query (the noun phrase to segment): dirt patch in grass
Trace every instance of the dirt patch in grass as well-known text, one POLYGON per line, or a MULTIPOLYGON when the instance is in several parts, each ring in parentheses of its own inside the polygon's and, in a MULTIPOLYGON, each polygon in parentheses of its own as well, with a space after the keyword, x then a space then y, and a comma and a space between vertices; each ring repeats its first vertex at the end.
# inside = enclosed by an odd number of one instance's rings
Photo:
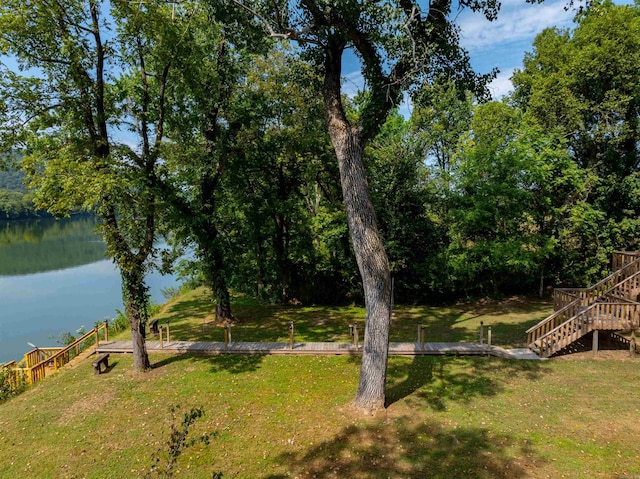
POLYGON ((116 399, 115 394, 111 391, 104 393, 90 393, 85 395, 71 403, 61 414, 56 423, 59 426, 67 426, 74 422, 82 421, 89 415, 99 412, 104 409, 105 406, 116 399))

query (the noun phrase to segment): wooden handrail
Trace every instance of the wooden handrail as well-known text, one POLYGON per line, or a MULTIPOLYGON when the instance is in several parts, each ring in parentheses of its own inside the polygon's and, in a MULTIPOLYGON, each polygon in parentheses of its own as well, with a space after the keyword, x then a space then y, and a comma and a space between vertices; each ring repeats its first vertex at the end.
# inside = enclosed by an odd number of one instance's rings
MULTIPOLYGON (((549 338, 555 338, 560 331, 567 335, 567 328, 576 327, 578 318, 587 317, 594 310, 599 311, 603 308, 597 304, 612 305, 618 304, 637 305, 631 297, 640 293, 640 252, 614 252, 613 259, 614 272, 592 286, 588 288, 559 288, 554 290, 554 313, 527 330, 527 343, 532 348, 538 346, 542 356, 546 345, 550 347, 549 338), (583 307, 587 308, 581 311, 583 307)), ((633 309, 635 315, 638 309, 633 309)))
POLYGON ((527 330, 527 344, 531 345, 541 337, 579 313, 581 305, 581 298, 577 297, 573 301, 543 320, 527 330))
POLYGON ((568 320, 536 339, 540 357, 548 357, 594 329, 610 329, 615 330, 636 328, 640 326, 638 311, 640 303, 595 303, 568 320))
POLYGON ((82 336, 63 348, 37 348, 27 353, 21 362, 15 365, 24 363, 24 367, 20 368, 12 368, 16 371, 22 371, 26 373, 26 378, 29 383, 33 383, 46 377, 46 366, 52 363, 55 370, 69 362, 71 350, 75 349, 76 355, 79 354, 81 343, 94 336, 96 340, 96 348, 99 344, 100 338, 100 331, 102 331, 104 340, 108 340, 108 323, 107 321, 87 332, 82 336))
POLYGON ((632 252, 614 251, 612 257, 612 271, 615 271, 632 262, 636 259, 640 257, 640 252, 632 252))
POLYGON ((629 299, 629 296, 634 296, 637 298, 638 294, 640 291, 640 271, 627 277, 612 287, 600 296, 621 294, 623 297, 629 301, 635 302, 637 301, 629 299))
MULTIPOLYGON (((640 256, 635 256, 635 259, 630 262, 625 264, 618 268, 605 278, 589 288, 587 289, 594 290, 598 290, 602 287, 609 283, 613 282, 614 285, 618 283, 628 277, 640 271, 640 256)), ((637 253, 633 253, 634 255, 637 253)))
POLYGON ((599 297, 612 289, 640 271, 640 253, 629 253, 629 256, 634 255, 634 260, 625 264, 620 268, 599 282, 588 288, 558 288, 554 290, 554 310, 556 311, 563 308, 574 300, 575 296, 581 297, 583 301, 583 306, 587 306, 596 301, 599 297))

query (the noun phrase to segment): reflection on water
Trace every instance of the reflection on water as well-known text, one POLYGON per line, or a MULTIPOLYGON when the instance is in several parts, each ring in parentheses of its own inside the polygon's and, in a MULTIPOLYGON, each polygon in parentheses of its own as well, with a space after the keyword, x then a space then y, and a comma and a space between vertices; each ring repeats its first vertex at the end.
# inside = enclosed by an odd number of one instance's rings
MULTIPOLYGON (((105 258, 105 244, 93 232, 97 220, 93 218, 83 217, 62 221, 46 220, 0 223, 0 364, 13 359, 20 359, 29 348, 27 341, 40 347, 59 346, 57 339, 64 332, 74 333, 82 326, 90 330, 96 322, 114 316, 116 309, 122 310, 121 287, 120 275, 111 260, 105 258)), ((164 276, 152 271, 144 278, 150 291, 152 301, 159 303, 164 301, 162 293, 163 288, 176 286, 176 277, 164 276)))
POLYGON ((83 217, 66 220, 43 219, 7 222, 0 222, 0 276, 30 274, 69 268, 99 261, 105 259, 106 246, 100 237, 93 232, 98 221, 93 217, 83 217))

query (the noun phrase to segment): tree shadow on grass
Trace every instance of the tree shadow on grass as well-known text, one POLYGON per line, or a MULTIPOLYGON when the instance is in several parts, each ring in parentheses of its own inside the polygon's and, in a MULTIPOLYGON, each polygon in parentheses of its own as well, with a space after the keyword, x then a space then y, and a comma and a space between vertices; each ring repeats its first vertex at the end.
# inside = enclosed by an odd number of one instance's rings
POLYGON ((232 374, 240 374, 255 371, 259 369, 266 355, 259 354, 247 355, 244 354, 240 355, 232 354, 230 355, 211 356, 207 358, 211 366, 211 371, 214 373, 225 371, 232 374))
MULTIPOLYGON (((268 475, 266 479, 274 479, 295 476, 323 478, 382 478, 395 477, 426 478, 509 478, 526 477, 526 470, 514 457, 522 458, 523 462, 532 456, 532 449, 508 435, 496 435, 485 429, 469 427, 447 428, 434 421, 415 421, 407 416, 390 421, 348 426, 337 435, 302 452, 287 452, 280 455, 275 462, 284 466, 290 475, 268 475)), ((532 458, 539 464, 540 458, 532 458)))
POLYGON ((99 374, 106 374, 110 372, 117 366, 119 362, 118 360, 114 360, 109 362, 109 366, 101 373, 99 374))
POLYGON ((523 375, 529 380, 536 380, 549 369, 537 361, 521 361, 492 358, 470 358, 458 359, 434 356, 414 356, 409 364, 406 358, 390 361, 387 376, 387 406, 413 395, 415 400, 424 401, 433 409, 439 411, 445 410, 447 401, 462 401, 467 402, 476 397, 490 397, 504 391, 503 379, 523 375))
POLYGON ((537 323, 551 312, 551 306, 548 301, 530 298, 515 297, 500 302, 490 301, 482 301, 459 306, 437 307, 413 307, 400 305, 396 307, 391 333, 392 341, 416 341, 416 326, 420 321, 423 325, 426 341, 478 341, 480 322, 485 324, 484 336, 486 340, 488 326, 492 326, 493 344, 501 345, 526 346, 526 330, 537 323))
POLYGON ((234 374, 241 374, 258 370, 265 357, 264 355, 233 354, 217 355, 191 354, 179 354, 166 357, 152 365, 154 369, 166 366, 175 362, 188 359, 201 362, 205 362, 211 366, 211 372, 214 373, 225 371, 234 374))

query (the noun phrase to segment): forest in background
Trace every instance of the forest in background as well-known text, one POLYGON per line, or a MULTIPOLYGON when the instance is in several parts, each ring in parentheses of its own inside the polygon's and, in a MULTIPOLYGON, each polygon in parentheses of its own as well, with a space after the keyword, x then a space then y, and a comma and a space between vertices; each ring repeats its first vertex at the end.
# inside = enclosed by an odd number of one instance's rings
POLYGON ((8 169, 4 170, 0 169, 0 221, 5 220, 25 219, 43 216, 50 216, 44 211, 36 211, 33 199, 33 194, 28 192, 26 187, 23 181, 24 177, 24 173, 18 169, 8 169))
MULTIPOLYGON (((429 303, 471 296, 542 293, 554 285, 588 286, 607 272, 611 251, 638 249, 639 194, 638 168, 640 101, 640 46, 639 7, 598 1, 576 15, 576 27, 570 31, 550 29, 540 34, 513 78, 515 91, 502 101, 484 102, 444 76, 413 90, 411 116, 394 111, 363 152, 370 191, 395 284, 395 301, 429 303)), ((200 64, 183 52, 172 60, 187 66, 165 98, 174 108, 165 117, 164 134, 171 140, 157 145, 156 158, 163 158, 153 183, 153 197, 159 230, 171 235, 177 247, 195 246, 197 262, 178 268, 195 281, 212 282, 211 275, 225 278, 224 288, 250 293, 274 302, 333 303, 362 301, 362 288, 347 226, 336 161, 317 89, 320 78, 300 51, 273 45, 251 46, 251 38, 224 45, 220 26, 213 26, 209 43, 196 35, 184 41, 193 50, 208 48, 216 54, 200 64)), ((68 147, 69 127, 40 145, 28 144, 22 166, 35 193, 25 194, 18 172, 0 173, 0 219, 33 215, 32 199, 58 215, 77 207, 97 206, 76 190, 62 206, 50 179, 75 176, 86 191, 142 191, 131 173, 96 176, 93 184, 79 159, 68 147), (62 152, 58 162, 49 152, 56 146, 62 152), (72 161, 62 164, 63 155, 71 155, 72 161)), ((114 103, 138 95, 133 78, 126 76, 112 87, 114 103)), ((359 119, 367 92, 347 100, 349 118, 359 119)), ((115 155, 131 164, 144 165, 140 152, 114 148, 115 155)), ((130 106, 117 111, 126 116, 157 115, 157 109, 139 110, 130 106)), ((161 64, 161 51, 157 51, 153 68, 161 64)), ((191 28, 210 28, 191 20, 191 28)), ((145 55, 156 48, 150 40, 145 55)), ((118 218, 131 214, 119 208, 118 218)))

